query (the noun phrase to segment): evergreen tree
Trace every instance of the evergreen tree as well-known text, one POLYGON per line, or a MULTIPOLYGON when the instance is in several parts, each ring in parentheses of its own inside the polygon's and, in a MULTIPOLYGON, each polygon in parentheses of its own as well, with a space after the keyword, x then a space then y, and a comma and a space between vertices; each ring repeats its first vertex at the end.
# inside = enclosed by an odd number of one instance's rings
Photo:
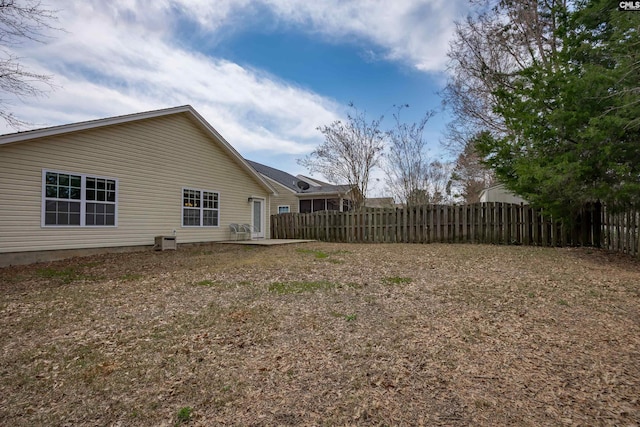
POLYGON ((611 206, 640 205, 640 13, 617 11, 617 3, 602 0, 574 2, 573 7, 554 11, 559 23, 555 32, 561 47, 549 54, 545 61, 535 61, 518 72, 510 83, 492 91, 497 101, 493 110, 503 119, 508 132, 498 136, 485 133, 478 147, 501 181, 510 189, 538 206, 545 207, 558 216, 570 219, 585 202, 600 200, 611 206))

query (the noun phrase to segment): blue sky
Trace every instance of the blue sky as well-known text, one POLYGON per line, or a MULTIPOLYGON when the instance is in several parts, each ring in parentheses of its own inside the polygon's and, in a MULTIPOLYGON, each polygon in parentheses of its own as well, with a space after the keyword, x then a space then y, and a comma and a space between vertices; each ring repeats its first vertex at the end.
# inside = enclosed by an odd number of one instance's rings
MULTIPOLYGON (((65 30, 51 32, 47 43, 27 43, 11 50, 30 70, 52 75, 55 88, 45 97, 13 100, 12 110, 21 118, 42 127, 188 104, 192 105, 245 157, 297 174, 307 172, 295 162, 323 141, 316 128, 345 117, 348 102, 352 102, 371 118, 385 115, 384 126, 392 126, 393 105, 409 104, 402 117, 415 122, 430 109, 440 109, 439 91, 445 80, 446 55, 455 20, 463 19, 467 8, 466 0, 401 0, 389 1, 290 0, 85 0, 48 0, 49 7, 57 9, 59 20, 55 25, 65 30)), ((447 117, 442 112, 431 120, 427 133, 434 155, 439 155, 439 144, 447 117)), ((13 132, 2 123, 1 133, 13 132)))

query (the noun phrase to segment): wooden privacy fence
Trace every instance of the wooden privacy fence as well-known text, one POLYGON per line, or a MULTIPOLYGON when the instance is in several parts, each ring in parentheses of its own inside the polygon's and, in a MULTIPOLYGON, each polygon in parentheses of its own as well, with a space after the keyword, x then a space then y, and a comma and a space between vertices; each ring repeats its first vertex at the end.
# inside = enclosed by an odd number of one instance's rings
POLYGON ((602 239, 599 246, 614 251, 626 253, 637 256, 640 255, 640 211, 635 209, 629 209, 616 211, 603 206, 601 215, 602 221, 602 239))
POLYGON ((608 211, 598 203, 585 206, 573 225, 567 226, 547 215, 540 209, 535 209, 529 206, 504 203, 480 203, 465 205, 430 205, 411 208, 385 209, 369 208, 348 212, 326 211, 302 214, 296 213, 279 214, 271 216, 271 227, 272 239, 313 239, 332 242, 425 243, 438 242, 467 243, 515 244, 549 246, 598 246, 638 255, 638 212, 613 213, 608 211))

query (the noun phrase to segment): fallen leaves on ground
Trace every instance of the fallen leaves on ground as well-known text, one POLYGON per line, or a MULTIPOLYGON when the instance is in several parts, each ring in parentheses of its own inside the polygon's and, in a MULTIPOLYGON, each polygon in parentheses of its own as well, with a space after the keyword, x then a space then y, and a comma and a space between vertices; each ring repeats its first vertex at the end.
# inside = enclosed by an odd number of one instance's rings
POLYGON ((49 263, 0 269, 0 343, 0 424, 7 425, 326 425, 568 425, 638 425, 640 421, 640 263, 637 259, 596 250, 474 245, 335 244, 317 243, 270 247, 203 245, 167 252, 108 254, 49 263))

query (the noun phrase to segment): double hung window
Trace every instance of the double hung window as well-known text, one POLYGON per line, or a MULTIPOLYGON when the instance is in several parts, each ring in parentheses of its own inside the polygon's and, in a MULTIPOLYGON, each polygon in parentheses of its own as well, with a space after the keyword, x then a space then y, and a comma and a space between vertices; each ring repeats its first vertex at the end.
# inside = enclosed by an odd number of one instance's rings
POLYGON ((182 216, 182 225, 186 227, 217 227, 219 224, 219 193, 211 191, 184 188, 183 191, 182 216))
POLYGON ((117 226, 117 179, 92 176, 81 174, 52 171, 43 171, 43 205, 42 226, 117 226))

